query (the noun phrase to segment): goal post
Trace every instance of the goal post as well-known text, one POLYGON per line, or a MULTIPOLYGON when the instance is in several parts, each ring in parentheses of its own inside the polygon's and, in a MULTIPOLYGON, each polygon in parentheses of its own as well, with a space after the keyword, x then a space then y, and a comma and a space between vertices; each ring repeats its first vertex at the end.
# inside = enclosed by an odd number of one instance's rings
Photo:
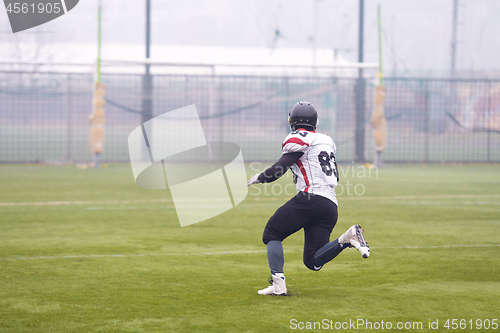
POLYGON ((378 73, 379 85, 375 87, 373 111, 370 121, 373 131, 375 145, 374 160, 374 165, 380 168, 382 161, 381 153, 385 151, 387 130, 386 121, 384 110, 384 106, 386 94, 386 89, 383 85, 382 62, 382 49, 381 26, 381 7, 379 3, 377 10, 378 18, 378 37, 379 59, 378 73))
POLYGON ((90 123, 89 138, 89 142, 91 151, 94 155, 94 167, 99 168, 99 154, 102 154, 104 151, 105 135, 105 127, 104 129, 105 121, 105 86, 99 82, 95 82, 93 96, 93 111, 89 118, 90 123))
POLYGON ((94 168, 99 168, 99 162, 100 154, 104 153, 105 133, 105 93, 106 95, 105 87, 101 82, 101 6, 101 0, 100 0, 98 6, 98 53, 96 67, 96 80, 93 91, 93 101, 92 103, 93 109, 92 113, 89 117, 90 126, 89 133, 89 143, 93 157, 94 168))

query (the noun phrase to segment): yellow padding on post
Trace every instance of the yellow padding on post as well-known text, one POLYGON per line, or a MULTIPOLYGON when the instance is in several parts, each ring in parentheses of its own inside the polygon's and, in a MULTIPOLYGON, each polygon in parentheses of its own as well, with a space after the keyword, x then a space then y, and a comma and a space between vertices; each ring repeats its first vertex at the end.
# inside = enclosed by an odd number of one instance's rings
POLYGON ((373 112, 371 117, 370 122, 372 126, 375 140, 375 147, 377 152, 382 152, 385 150, 386 142, 386 120, 384 114, 384 106, 386 90, 384 86, 377 86, 375 91, 373 112))
POLYGON ((92 153, 104 153, 105 133, 105 108, 104 110, 105 102, 105 86, 97 81, 95 84, 93 100, 93 111, 89 118, 90 123, 89 138, 89 142, 92 153))

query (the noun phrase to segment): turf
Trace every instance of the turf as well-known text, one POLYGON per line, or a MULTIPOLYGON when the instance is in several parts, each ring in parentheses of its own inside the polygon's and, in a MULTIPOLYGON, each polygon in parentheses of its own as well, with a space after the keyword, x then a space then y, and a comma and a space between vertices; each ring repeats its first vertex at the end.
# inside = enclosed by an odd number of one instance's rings
MULTIPOLYGON (((342 194, 339 198, 339 221, 332 234, 335 238, 355 223, 362 224, 372 251, 370 258, 364 260, 355 249, 347 249, 319 272, 308 271, 302 263, 303 236, 300 232, 284 241, 286 277, 290 297, 266 297, 256 295, 257 290, 266 287, 269 274, 261 234, 267 220, 290 196, 279 191, 292 180, 287 176, 276 184, 253 186, 246 200, 234 209, 204 222, 180 228, 172 202, 157 201, 170 198, 168 191, 141 189, 134 184, 130 166, 117 164, 99 170, 62 166, 12 165, 0 167, 0 332, 251 332, 330 331, 326 329, 292 329, 293 323, 332 321, 332 325, 361 319, 372 323, 389 322, 394 326, 389 331, 455 331, 444 327, 447 319, 465 319, 467 327, 464 331, 492 332, 491 320, 500 318, 500 165, 388 165, 370 175, 363 166, 343 165, 341 171, 342 194), (397 322, 422 322, 422 329, 395 329, 397 322), (476 329, 477 319, 490 323, 490 329, 476 329), (440 330, 429 330, 429 323, 437 320, 440 330), (5 204, 20 202, 31 203, 27 205, 5 204)), ((371 331, 369 327, 359 326, 358 331, 371 331)))

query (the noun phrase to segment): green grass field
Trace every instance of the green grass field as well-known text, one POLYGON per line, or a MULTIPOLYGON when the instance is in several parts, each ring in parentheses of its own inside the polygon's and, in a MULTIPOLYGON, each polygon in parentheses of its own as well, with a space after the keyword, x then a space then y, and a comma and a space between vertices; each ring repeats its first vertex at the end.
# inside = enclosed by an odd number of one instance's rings
MULTIPOLYGON (((273 184, 253 186, 246 200, 234 209, 204 222, 180 228, 174 208, 167 191, 141 189, 134 184, 130 165, 113 165, 99 170, 78 168, 72 166, 2 165, 0 172, 0 332, 274 332, 371 331, 369 326, 335 328, 338 324, 359 320, 370 321, 375 332, 445 331, 494 332, 500 318, 500 165, 388 165, 369 177, 363 167, 342 166, 343 193, 339 197, 339 220, 331 237, 337 237, 355 222, 361 224, 372 250, 370 258, 364 260, 355 249, 347 249, 319 272, 309 271, 302 263, 303 233, 299 232, 284 241, 286 274, 289 297, 257 296, 257 290, 267 286, 268 270, 265 248, 260 238, 268 218, 290 197, 273 184), (306 328, 307 322, 325 322, 333 324, 333 329, 306 328), (466 329, 452 329, 452 319, 465 320, 466 329), (399 323, 423 323, 408 329, 395 327, 399 323), (437 320, 439 330, 429 329, 429 323, 437 320), (449 318, 450 330, 444 327, 449 318)), ((286 177, 277 183, 285 185, 292 180, 286 177)))

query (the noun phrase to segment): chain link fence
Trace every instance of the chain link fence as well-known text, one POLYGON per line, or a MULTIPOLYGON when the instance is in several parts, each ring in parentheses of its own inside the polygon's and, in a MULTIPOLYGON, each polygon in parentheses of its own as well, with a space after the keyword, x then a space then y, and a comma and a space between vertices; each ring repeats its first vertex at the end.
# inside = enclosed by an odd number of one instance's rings
MULTIPOLYGON (((287 120, 288 111, 298 100, 312 101, 318 109, 320 121, 318 130, 333 137, 338 147, 337 159, 341 162, 352 162, 355 158, 355 137, 363 131, 365 136, 365 157, 368 162, 374 158, 374 144, 369 121, 373 105, 374 80, 366 79, 366 94, 365 123, 355 127, 355 90, 357 79, 352 77, 215 75, 154 74, 152 78, 152 115, 155 116, 191 104, 196 105, 208 141, 227 141, 239 144, 246 160, 273 161, 281 155, 281 142, 289 131, 287 120)), ((424 163, 447 162, 500 162, 500 80, 466 80, 385 78, 387 96, 385 106, 387 122, 387 148, 383 155, 384 162, 424 163)), ((64 73, 5 71, 0 73, 0 163, 89 163, 92 159, 89 147, 89 116, 92 111, 93 75, 83 73, 64 73)), ((100 158, 102 162, 129 162, 127 140, 129 133, 141 123, 144 74, 102 74, 102 81, 106 86, 106 136, 105 151, 100 158)))

